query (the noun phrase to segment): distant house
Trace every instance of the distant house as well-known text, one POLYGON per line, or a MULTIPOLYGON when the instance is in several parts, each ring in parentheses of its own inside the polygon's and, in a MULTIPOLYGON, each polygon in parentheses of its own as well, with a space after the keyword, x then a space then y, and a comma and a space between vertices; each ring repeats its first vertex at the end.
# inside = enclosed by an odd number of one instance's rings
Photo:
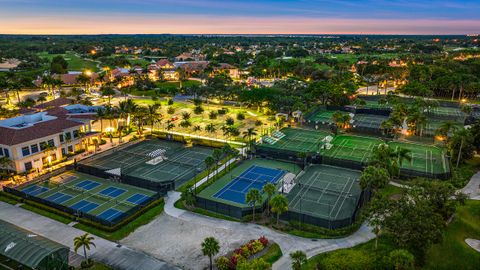
POLYGON ((158 68, 165 70, 172 69, 176 67, 167 59, 161 59, 159 60, 155 63, 158 68))
POLYGON ((8 71, 17 67, 21 62, 20 60, 13 58, 11 59, 0 59, 0 71, 8 71))
POLYGON ((179 62, 180 61, 203 61, 206 59, 205 55, 197 53, 193 53, 185 52, 175 57, 175 61, 179 62))
POLYGON ((239 69, 227 63, 220 63, 218 66, 213 68, 214 73, 225 73, 231 77, 233 79, 238 79, 240 78, 240 74, 239 69))
MULTIPOLYGON (((81 72, 70 72, 67 74, 56 74, 52 75, 53 78, 61 80, 63 85, 67 85, 70 86, 75 85, 79 85, 77 78, 83 73, 81 72)), ((90 76, 90 84, 93 85, 101 83, 97 81, 98 75, 97 73, 91 73, 90 76)), ((42 78, 38 77, 34 82, 34 83, 37 87, 42 86, 43 82, 42 78)))
POLYGON ((205 70, 208 67, 209 63, 208 61, 185 61, 181 62, 175 62, 174 64, 175 68, 180 68, 184 70, 189 76, 199 74, 205 70))

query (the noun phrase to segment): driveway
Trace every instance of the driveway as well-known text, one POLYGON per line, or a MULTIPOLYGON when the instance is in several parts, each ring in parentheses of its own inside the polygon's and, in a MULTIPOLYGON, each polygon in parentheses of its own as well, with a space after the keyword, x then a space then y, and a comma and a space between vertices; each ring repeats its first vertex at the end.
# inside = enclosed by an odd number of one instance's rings
POLYGON ((153 222, 138 229, 128 237, 121 241, 122 244, 141 250, 163 260, 186 269, 202 269, 208 265, 208 258, 202 255, 200 248, 201 242, 207 237, 212 236, 220 241, 221 250, 219 254, 222 255, 238 247, 249 240, 264 236, 278 243, 285 255, 278 262, 274 264, 273 269, 291 269, 289 253, 298 250, 306 251, 309 257, 322 252, 349 247, 368 241, 374 237, 367 226, 363 226, 355 233, 345 238, 335 239, 320 239, 313 241, 309 239, 298 237, 275 231, 265 227, 249 223, 241 223, 212 218, 175 208, 173 204, 181 195, 177 192, 170 192, 165 204, 165 213, 158 217, 153 222))

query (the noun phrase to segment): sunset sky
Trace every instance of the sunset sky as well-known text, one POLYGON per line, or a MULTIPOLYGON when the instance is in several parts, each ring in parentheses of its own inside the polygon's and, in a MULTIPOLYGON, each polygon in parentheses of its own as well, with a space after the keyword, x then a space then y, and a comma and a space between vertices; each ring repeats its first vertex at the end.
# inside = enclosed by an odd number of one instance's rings
POLYGON ((96 0, 0 0, 0 34, 114 34, 153 33, 192 34, 325 34, 335 33, 342 34, 348 33, 355 34, 467 34, 480 32, 480 0, 449 0, 445 1, 429 0, 414 1, 402 0, 245 0, 96 0))

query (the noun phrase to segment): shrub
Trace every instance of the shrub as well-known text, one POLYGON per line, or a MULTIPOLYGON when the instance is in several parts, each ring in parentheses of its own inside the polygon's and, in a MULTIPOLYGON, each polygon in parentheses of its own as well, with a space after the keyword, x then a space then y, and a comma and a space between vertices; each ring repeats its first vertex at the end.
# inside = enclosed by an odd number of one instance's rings
POLYGON ((227 257, 223 256, 222 256, 218 258, 217 258, 215 263, 216 263, 217 268, 220 270, 228 270, 230 265, 230 261, 227 257))
POLYGON ((209 119, 216 119, 218 115, 215 111, 211 111, 209 114, 209 119))
POLYGON ((219 115, 225 115, 228 111, 228 109, 226 108, 221 108, 223 109, 219 109, 218 112, 219 115))
POLYGON ((89 259, 85 261, 82 261, 80 265, 82 269, 83 268, 89 268, 93 266, 94 265, 94 261, 91 259, 89 259))
POLYGON ((389 257, 389 261, 393 269, 399 270, 403 270, 414 269, 414 257, 409 251, 402 249, 398 249, 390 252, 389 257))
POLYGON ((370 269, 374 268, 372 258, 374 257, 368 255, 361 251, 353 250, 340 250, 336 252, 329 254, 320 264, 320 269, 328 270, 347 269, 357 270, 370 269))
POLYGON ((263 243, 261 244, 265 247, 268 245, 269 241, 265 236, 262 236, 258 239, 260 243, 263 243))
POLYGON ((237 120, 244 120, 245 119, 245 115, 242 113, 238 113, 237 116, 237 120))
POLYGON ((255 126, 257 126, 257 127, 262 125, 264 123, 260 120, 256 120, 255 122, 255 126))
POLYGON ((202 100, 197 98, 192 100, 194 101, 193 102, 195 106, 200 106, 202 104, 202 100))
POLYGON ((168 99, 167 104, 169 105, 173 105, 174 103, 173 99, 168 99))
POLYGON ((198 114, 202 114, 204 111, 203 107, 201 106, 196 106, 194 109, 194 113, 198 115, 198 114))
POLYGON ((227 117, 226 121, 226 125, 232 126, 233 124, 234 126, 234 119, 230 117, 227 117))
POLYGON ((174 114, 175 112, 175 108, 171 107, 168 107, 167 112, 169 114, 174 114))

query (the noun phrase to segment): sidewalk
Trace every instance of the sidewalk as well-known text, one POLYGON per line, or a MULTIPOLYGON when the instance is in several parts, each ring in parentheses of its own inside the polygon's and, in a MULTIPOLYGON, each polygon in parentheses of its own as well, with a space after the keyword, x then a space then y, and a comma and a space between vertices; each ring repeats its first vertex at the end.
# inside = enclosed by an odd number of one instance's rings
MULTIPOLYGON (((0 202, 0 219, 11 223, 69 247, 73 252, 73 238, 83 234, 86 232, 67 225, 12 205, 6 203, 0 202)), ((167 270, 180 269, 171 265, 165 262, 154 258, 142 252, 136 251, 127 247, 120 246, 116 243, 94 236, 96 248, 92 247, 89 254, 94 260, 101 262, 116 269, 127 270, 136 270, 141 269, 150 270, 167 270)))

